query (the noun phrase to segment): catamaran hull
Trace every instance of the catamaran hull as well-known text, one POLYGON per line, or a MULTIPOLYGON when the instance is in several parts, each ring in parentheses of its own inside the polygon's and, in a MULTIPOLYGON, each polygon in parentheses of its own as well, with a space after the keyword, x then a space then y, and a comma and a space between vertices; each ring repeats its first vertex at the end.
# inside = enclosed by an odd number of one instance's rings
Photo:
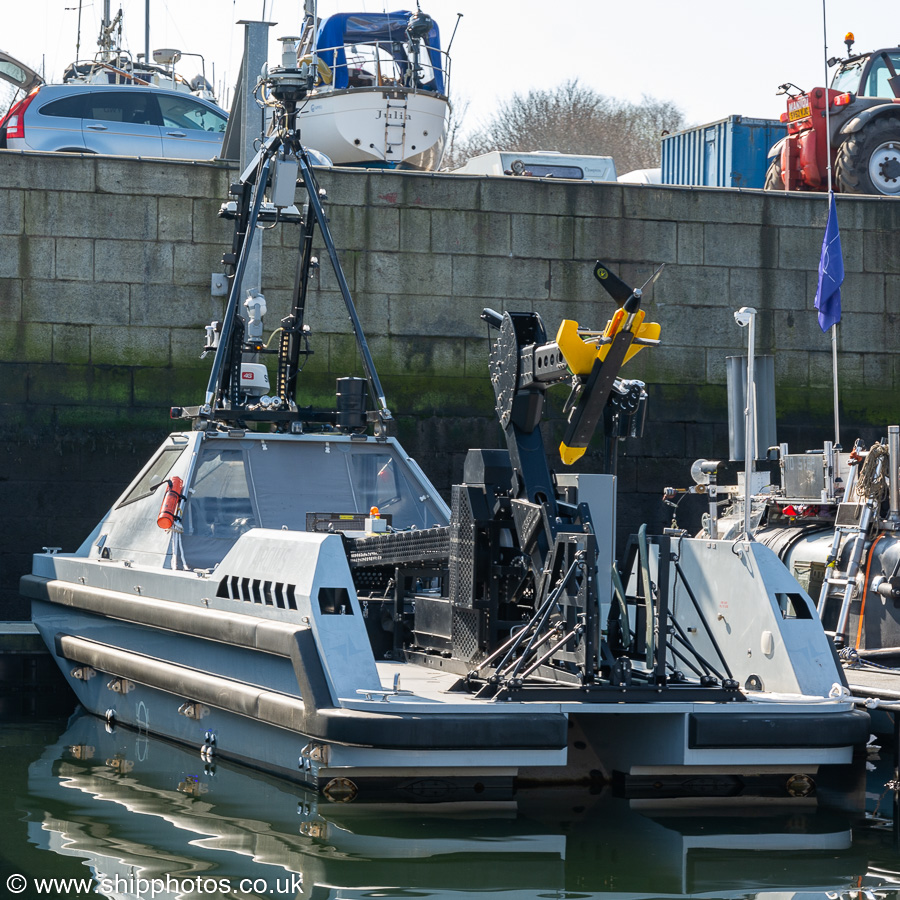
POLYGON ((388 91, 381 88, 353 88, 312 95, 299 111, 298 124, 304 144, 325 154, 337 165, 376 165, 434 171, 440 166, 447 135, 449 102, 444 96, 398 89, 388 91))
MULTIPOLYGON (((743 704, 631 701, 625 689, 620 703, 484 702, 406 702, 369 696, 334 704, 329 698, 322 664, 311 629, 250 615, 223 616, 208 608, 29 576, 22 585, 33 601, 33 618, 68 683, 84 707, 106 720, 194 747, 203 759, 230 759, 303 784, 336 799, 399 797, 421 801, 505 798, 523 785, 613 783, 627 796, 665 798, 690 795, 746 801, 779 799, 810 803, 817 785, 839 781, 845 805, 854 806, 852 785, 860 772, 853 750, 866 738, 868 717, 848 704, 755 702, 743 704)), ((416 673, 397 664, 403 684, 416 673)))

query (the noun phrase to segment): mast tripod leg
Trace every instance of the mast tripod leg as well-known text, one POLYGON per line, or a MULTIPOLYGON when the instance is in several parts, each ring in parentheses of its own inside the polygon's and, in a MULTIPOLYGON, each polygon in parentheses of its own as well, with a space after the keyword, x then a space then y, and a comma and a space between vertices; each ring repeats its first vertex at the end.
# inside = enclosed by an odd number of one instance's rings
POLYGON ((366 375, 375 398, 382 427, 392 420, 392 416, 388 408, 384 393, 373 362, 369 348, 350 293, 324 213, 318 193, 318 186, 304 153, 298 156, 302 178, 307 191, 311 212, 315 215, 346 307, 361 354, 366 375))

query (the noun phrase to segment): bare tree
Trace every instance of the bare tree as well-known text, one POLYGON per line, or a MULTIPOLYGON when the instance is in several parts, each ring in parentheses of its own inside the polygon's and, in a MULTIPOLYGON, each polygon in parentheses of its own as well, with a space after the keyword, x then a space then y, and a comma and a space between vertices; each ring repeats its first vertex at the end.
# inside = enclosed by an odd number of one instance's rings
POLYGON ((448 132, 443 159, 443 166, 447 169, 449 160, 456 160, 458 156, 457 146, 460 140, 460 135, 470 103, 469 98, 463 99, 454 99, 451 105, 448 132))
POLYGON ((10 108, 15 100, 20 97, 20 92, 12 85, 4 81, 0 81, 0 118, 2 118, 10 108))
POLYGON ((658 166, 660 161, 660 138, 663 133, 680 130, 685 124, 684 113, 672 103, 645 96, 637 103, 613 99, 582 85, 575 78, 552 90, 533 90, 524 95, 516 94, 502 105, 490 120, 467 137, 457 138, 445 166, 461 165, 471 157, 495 150, 527 151, 536 150, 557 150, 565 153, 612 156, 619 172, 658 166))

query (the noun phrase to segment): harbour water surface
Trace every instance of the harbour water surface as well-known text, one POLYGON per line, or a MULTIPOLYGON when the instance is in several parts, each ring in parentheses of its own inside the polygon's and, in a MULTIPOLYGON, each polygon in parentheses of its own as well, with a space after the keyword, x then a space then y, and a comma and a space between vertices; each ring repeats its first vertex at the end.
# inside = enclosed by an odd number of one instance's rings
POLYGON ((0 700, 0 896, 36 897, 195 898, 205 897, 421 898, 574 900, 578 898, 883 898, 900 900, 900 844, 894 823, 893 760, 890 753, 875 754, 868 778, 867 818, 800 807, 735 808, 726 798, 712 805, 631 803, 605 794, 542 792, 522 795, 517 804, 365 805, 327 802, 295 786, 228 763, 202 761, 197 752, 107 724, 70 707, 62 697, 55 712, 38 711, 18 697, 0 700))

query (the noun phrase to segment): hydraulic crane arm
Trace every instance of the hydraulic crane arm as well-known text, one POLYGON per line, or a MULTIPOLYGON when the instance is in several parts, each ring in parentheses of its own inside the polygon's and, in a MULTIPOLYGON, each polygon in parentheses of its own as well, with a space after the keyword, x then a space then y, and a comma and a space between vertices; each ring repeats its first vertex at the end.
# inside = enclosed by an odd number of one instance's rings
MULTIPOLYGON (((492 350, 491 369, 500 421, 505 430, 515 467, 525 435, 532 435, 541 420, 544 391, 554 384, 569 382, 573 387, 565 407, 569 412, 566 430, 560 449, 561 462, 569 466, 583 455, 609 402, 620 403, 632 413, 640 392, 618 378, 621 367, 645 346, 654 346, 659 343, 660 325, 646 322, 640 307, 644 289, 657 279, 662 270, 662 265, 641 288, 631 289, 599 261, 593 269, 596 277, 617 303, 619 307, 602 332, 583 330, 573 320, 562 320, 555 341, 547 341, 543 322, 537 313, 500 314, 490 309, 483 310, 482 318, 501 332, 492 350)), ((550 477, 541 472, 541 493, 550 477)), ((528 473, 521 472, 526 486, 529 482, 528 473)), ((527 439, 529 450, 533 450, 534 439, 527 439)))

